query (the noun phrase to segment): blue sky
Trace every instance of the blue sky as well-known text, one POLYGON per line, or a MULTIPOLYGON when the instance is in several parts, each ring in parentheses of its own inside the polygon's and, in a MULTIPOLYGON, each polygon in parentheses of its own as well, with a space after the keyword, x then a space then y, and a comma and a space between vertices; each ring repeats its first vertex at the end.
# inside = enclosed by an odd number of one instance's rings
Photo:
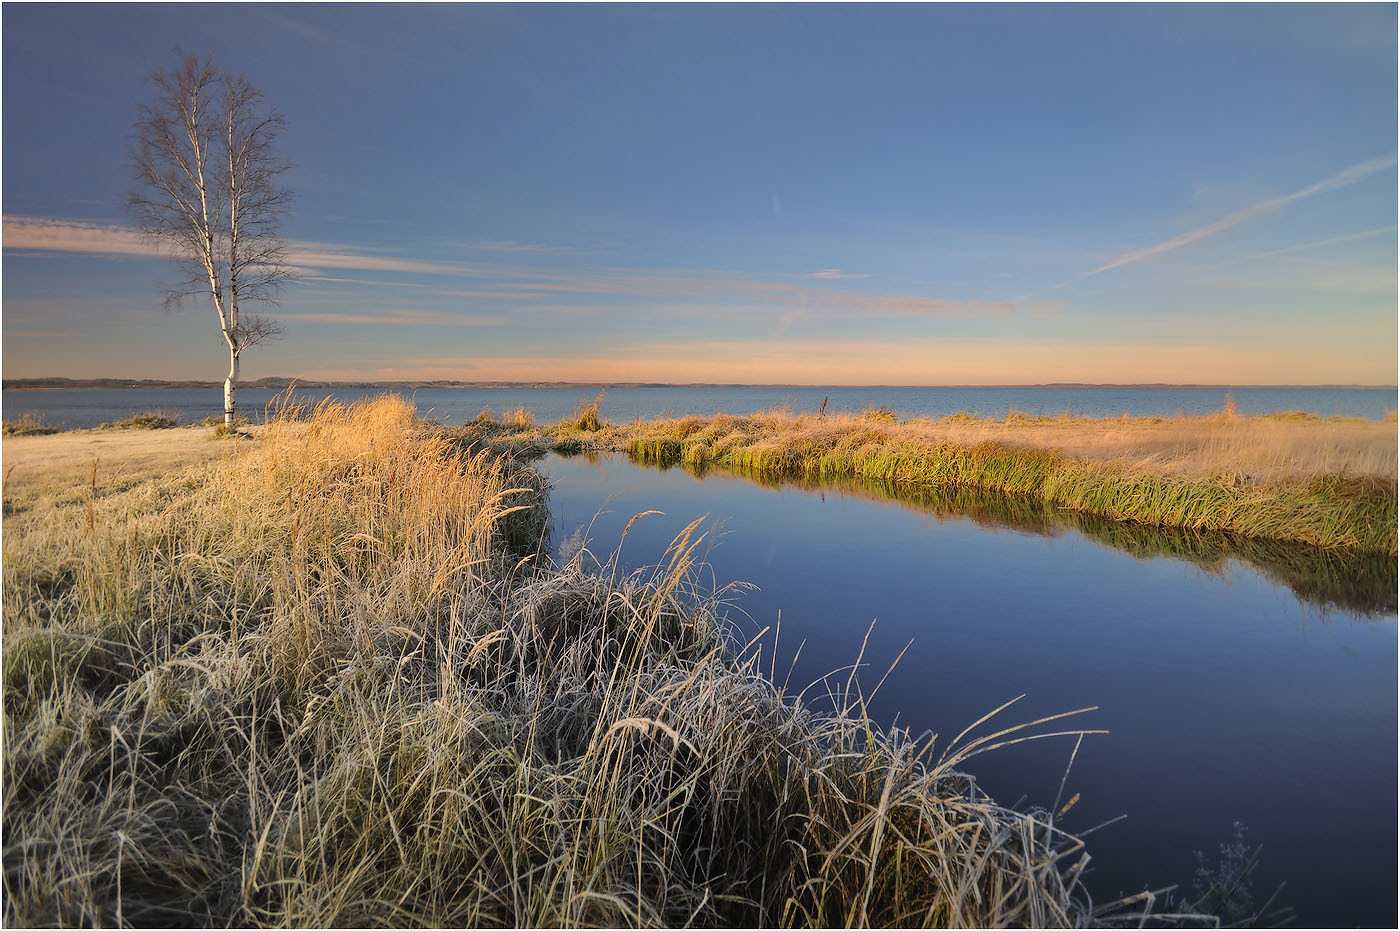
POLYGON ((127 139, 151 69, 172 64, 176 45, 245 74, 288 119, 281 146, 298 200, 281 228, 301 273, 276 311, 288 335, 244 355, 243 374, 359 379, 567 380, 859 384, 992 384, 1049 382, 1396 383, 1396 7, 1392 5, 625 5, 7 5, 3 6, 3 369, 6 376, 221 378, 227 362, 211 306, 192 300, 176 315, 159 306, 175 269, 139 240, 124 212, 127 139))

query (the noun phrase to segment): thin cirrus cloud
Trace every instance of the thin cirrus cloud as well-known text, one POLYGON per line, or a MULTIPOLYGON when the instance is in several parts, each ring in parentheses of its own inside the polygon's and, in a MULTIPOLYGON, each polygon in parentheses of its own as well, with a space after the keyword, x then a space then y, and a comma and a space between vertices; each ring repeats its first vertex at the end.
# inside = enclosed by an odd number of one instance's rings
POLYGON ((1397 166, 1397 154, 1392 154, 1351 166, 1330 177, 1291 194, 1264 200, 1229 215, 1217 221, 1153 246, 1127 253, 1101 266, 1077 276, 1082 279, 1134 262, 1171 251, 1274 210, 1287 204, 1320 194, 1352 185, 1379 172, 1397 166))
POLYGON ((6 250, 15 249, 85 253, 91 255, 136 256, 150 257, 164 255, 162 248, 147 239, 138 231, 128 227, 14 215, 5 215, 3 219, 3 245, 6 250))
POLYGON ((873 275, 866 273, 846 273, 839 269, 833 268, 823 269, 823 270, 811 273, 805 277, 826 280, 841 280, 869 278, 873 275))
POLYGON ((333 276, 302 274, 300 280, 321 283, 381 287, 426 288, 432 287, 426 283, 406 282, 395 280, 386 281, 382 280, 333 276))
MULTIPOLYGON (((163 245, 146 237, 136 229, 118 225, 13 215, 3 217, 3 244, 5 249, 67 252, 96 255, 140 257, 162 257, 168 253, 163 245)), ((447 264, 351 251, 331 243, 289 243, 291 264, 316 268, 439 274, 458 274, 461 270, 447 264)))
POLYGON ((391 326, 414 325, 471 327, 496 325, 502 322, 499 318, 466 316, 459 313, 417 309, 390 309, 366 313, 336 312, 308 312, 288 311, 278 312, 279 319, 294 322, 306 322, 360 325, 384 325, 391 326))
MULTIPOLYGON (((501 264, 440 262, 382 254, 328 243, 291 242, 289 260, 300 268, 458 277, 493 282, 495 287, 465 290, 429 289, 436 296, 510 300, 538 299, 548 294, 592 295, 609 298, 761 299, 806 312, 852 312, 888 316, 968 316, 977 314, 1054 310, 1058 304, 1033 301, 969 301, 920 295, 857 292, 805 286, 726 272, 667 272, 643 269, 598 268, 566 271, 501 264)), ((133 228, 92 222, 5 215, 3 224, 5 250, 69 252, 96 255, 154 258, 165 255, 165 249, 133 228)), ((827 269, 800 277, 826 281, 866 278, 872 276, 827 269)), ((391 284, 308 274, 311 279, 334 283, 391 284)), ((420 282, 397 282, 406 287, 423 287, 420 282)), ((326 322, 356 322, 340 318, 326 322)))
POLYGON ((1123 266, 1170 252, 1266 214, 1291 203, 1352 185, 1397 165, 1397 153, 1387 155, 1356 164, 1316 183, 1289 194, 1263 200, 1228 215, 1216 221, 1154 245, 1125 253, 1104 264, 1080 274, 1072 279, 1014 299, 1023 301, 1123 266))
POLYGON ((289 259, 293 265, 324 269, 337 269, 410 273, 417 274, 460 274, 461 270, 449 264, 387 256, 379 256, 347 251, 311 251, 296 243, 289 243, 290 250, 289 259))
POLYGON ((1344 266, 1274 269, 1261 271, 1253 274, 1221 273, 1208 270, 1187 269, 1180 277, 1186 283, 1219 289, 1292 294, 1310 291, 1335 296, 1346 294, 1371 295, 1394 295, 1396 290, 1396 272, 1394 267, 1370 268, 1348 265, 1344 266))
POLYGON ((1397 225, 1392 225, 1316 241, 1248 255, 1202 266, 1202 268, 1217 268, 1241 264, 1285 254, 1378 236, 1397 231, 1397 225))
POLYGON ((603 250, 589 249, 569 245, 521 242, 510 240, 501 241, 462 241, 455 244, 460 248, 471 251, 481 251, 495 253, 553 255, 570 255, 597 254, 603 250))

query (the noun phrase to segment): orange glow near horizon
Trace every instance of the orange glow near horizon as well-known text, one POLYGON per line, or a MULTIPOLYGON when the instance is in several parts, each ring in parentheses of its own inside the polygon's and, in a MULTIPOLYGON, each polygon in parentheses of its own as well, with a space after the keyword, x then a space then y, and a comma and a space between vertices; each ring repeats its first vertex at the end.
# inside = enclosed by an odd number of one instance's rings
POLYGON ((1262 349, 1246 354, 1227 346, 1203 345, 1148 347, 1131 345, 1059 346, 975 342, 940 345, 874 344, 687 344, 623 347, 612 358, 538 357, 434 359, 415 364, 358 368, 330 367, 298 373, 307 378, 373 381, 451 380, 468 381, 628 383, 632 382, 850 385, 983 385, 1064 383, 1141 384, 1395 384, 1395 360, 1388 347, 1379 346, 1369 358, 1339 358, 1292 347, 1262 349))

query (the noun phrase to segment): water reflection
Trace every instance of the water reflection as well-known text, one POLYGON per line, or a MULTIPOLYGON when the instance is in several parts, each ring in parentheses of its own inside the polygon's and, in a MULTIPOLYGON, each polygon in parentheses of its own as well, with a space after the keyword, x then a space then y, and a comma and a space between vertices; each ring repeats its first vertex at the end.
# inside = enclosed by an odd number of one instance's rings
MULTIPOLYGON (((1205 572, 1222 575, 1232 560, 1242 562, 1288 588, 1302 603, 1356 617, 1384 617, 1396 613, 1400 575, 1393 557, 1176 528, 1146 527, 1059 508, 1045 501, 964 487, 911 486, 879 481, 844 478, 777 478, 761 473, 680 462, 665 466, 632 460, 642 467, 679 470, 699 479, 747 480, 769 488, 792 488, 821 496, 833 494, 895 504, 940 518, 962 518, 987 528, 1006 528, 1053 537, 1074 531, 1096 542, 1144 559, 1168 557, 1189 562, 1205 572)), ((596 465, 600 457, 583 453, 582 459, 596 465)))

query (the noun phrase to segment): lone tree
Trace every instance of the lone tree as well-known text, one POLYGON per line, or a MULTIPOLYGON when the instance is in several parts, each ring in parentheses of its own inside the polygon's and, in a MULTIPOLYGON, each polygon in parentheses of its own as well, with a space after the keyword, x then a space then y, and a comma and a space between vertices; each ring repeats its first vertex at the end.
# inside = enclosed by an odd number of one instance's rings
POLYGON ((275 156, 273 147, 286 122, 243 77, 218 70, 211 60, 191 55, 173 71, 157 70, 149 78, 156 91, 154 103, 141 109, 130 154, 133 184, 127 205, 145 235, 164 244, 188 275, 167 293, 166 308, 178 307, 188 295, 210 295, 231 360, 224 390, 224 424, 232 430, 241 352, 250 346, 282 334, 281 327, 271 320, 242 312, 247 302, 275 304, 281 287, 296 271, 287 261, 287 249, 277 230, 292 193, 281 186, 281 177, 291 164, 275 156))

